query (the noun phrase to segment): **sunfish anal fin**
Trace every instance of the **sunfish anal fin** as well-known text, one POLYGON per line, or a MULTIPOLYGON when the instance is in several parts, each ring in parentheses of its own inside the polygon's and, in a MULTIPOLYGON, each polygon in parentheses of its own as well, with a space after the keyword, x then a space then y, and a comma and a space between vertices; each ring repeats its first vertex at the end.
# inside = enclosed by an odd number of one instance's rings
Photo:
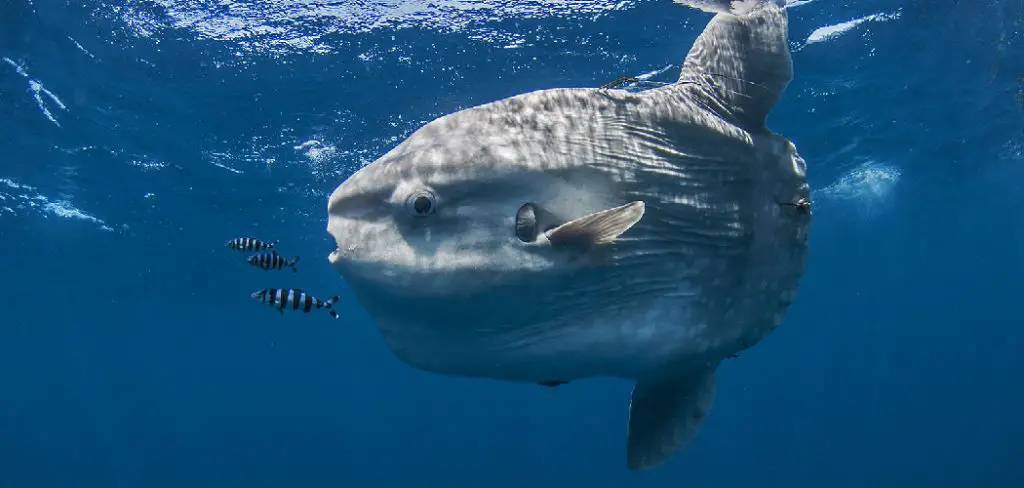
POLYGON ((585 248, 595 245, 608 243, 612 242, 638 222, 643 216, 645 212, 645 204, 641 201, 635 201, 621 206, 589 214, 563 224, 544 233, 553 247, 562 247, 585 248))
POLYGON ((629 410, 627 451, 627 462, 630 470, 643 470, 661 464, 694 438, 707 415, 714 400, 716 366, 705 368, 685 376, 659 380, 639 380, 633 389, 629 410))

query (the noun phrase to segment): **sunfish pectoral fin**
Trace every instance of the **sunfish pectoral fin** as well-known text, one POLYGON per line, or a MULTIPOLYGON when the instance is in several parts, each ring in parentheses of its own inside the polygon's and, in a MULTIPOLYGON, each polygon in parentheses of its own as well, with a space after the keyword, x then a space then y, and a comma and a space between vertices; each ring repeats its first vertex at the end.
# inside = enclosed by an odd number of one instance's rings
MULTIPOLYGON (((684 62, 679 81, 683 85, 698 84, 709 97, 709 109, 749 130, 762 130, 769 113, 779 100, 793 77, 793 69, 788 42, 788 18, 786 9, 776 0, 747 0, 745 8, 716 14, 694 43, 684 62)), ((704 0, 697 3, 728 3, 723 1, 704 0)), ((678 3, 687 3, 691 0, 677 0, 678 3)))
POLYGON ((635 201, 621 206, 589 214, 563 224, 545 233, 546 237, 553 247, 573 247, 584 248, 599 244, 611 243, 643 218, 645 211, 645 204, 641 201, 635 201))
POLYGON ((628 469, 639 470, 650 468, 665 462, 677 451, 693 439, 708 413, 715 397, 715 376, 717 365, 685 376, 664 380, 639 380, 633 390, 629 410, 627 452, 628 469))

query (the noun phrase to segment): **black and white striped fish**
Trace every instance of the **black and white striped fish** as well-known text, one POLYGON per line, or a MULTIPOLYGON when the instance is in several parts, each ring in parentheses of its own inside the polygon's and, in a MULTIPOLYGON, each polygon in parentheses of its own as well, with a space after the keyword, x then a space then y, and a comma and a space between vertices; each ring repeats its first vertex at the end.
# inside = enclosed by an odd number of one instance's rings
POLYGON ((297 272, 296 263, 300 260, 298 255, 289 260, 280 255, 275 250, 270 253, 263 253, 250 256, 247 261, 250 264, 265 270, 275 269, 279 270, 286 266, 292 267, 293 272, 297 272))
POLYGON ((226 247, 235 250, 251 252, 257 251, 274 249, 274 248, 278 242, 277 240, 268 243, 252 237, 239 237, 226 242, 226 247))
POLYGON ((250 297, 266 304, 274 306, 283 315, 285 309, 300 310, 307 313, 314 309, 327 308, 329 314, 337 320, 340 315, 332 309, 332 304, 338 302, 340 298, 338 296, 334 296, 328 301, 321 300, 306 293, 299 289, 280 289, 271 288, 260 290, 251 294, 250 297))

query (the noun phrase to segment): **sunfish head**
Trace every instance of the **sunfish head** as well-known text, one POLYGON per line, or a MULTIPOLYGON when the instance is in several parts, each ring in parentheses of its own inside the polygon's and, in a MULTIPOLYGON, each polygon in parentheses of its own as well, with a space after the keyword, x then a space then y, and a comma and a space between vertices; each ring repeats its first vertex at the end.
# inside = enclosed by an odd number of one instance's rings
POLYGON ((582 166, 558 165, 559 157, 546 152, 541 138, 513 131, 522 129, 502 119, 512 102, 497 102, 450 114, 427 124, 378 160, 364 167, 338 186, 330 197, 328 230, 338 246, 329 259, 378 323, 389 322, 391 327, 420 326, 441 326, 452 321, 464 322, 475 309, 484 308, 508 326, 538 320, 537 314, 553 314, 537 302, 549 299, 567 279, 578 279, 608 256, 606 244, 626 231, 643 216, 644 203, 623 201, 607 176, 582 166))

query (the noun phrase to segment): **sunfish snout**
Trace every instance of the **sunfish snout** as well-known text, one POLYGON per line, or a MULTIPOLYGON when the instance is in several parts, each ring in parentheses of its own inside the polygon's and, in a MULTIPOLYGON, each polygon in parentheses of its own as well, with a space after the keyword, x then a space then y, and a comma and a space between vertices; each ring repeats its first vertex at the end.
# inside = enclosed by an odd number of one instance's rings
POLYGON ((367 228, 380 220, 386 213, 387 202, 374 192, 367 192, 354 175, 338 186, 331 195, 328 206, 328 222, 327 229, 335 241, 336 249, 328 255, 329 262, 336 266, 343 264, 344 260, 363 247, 362 242, 369 238, 367 228))

